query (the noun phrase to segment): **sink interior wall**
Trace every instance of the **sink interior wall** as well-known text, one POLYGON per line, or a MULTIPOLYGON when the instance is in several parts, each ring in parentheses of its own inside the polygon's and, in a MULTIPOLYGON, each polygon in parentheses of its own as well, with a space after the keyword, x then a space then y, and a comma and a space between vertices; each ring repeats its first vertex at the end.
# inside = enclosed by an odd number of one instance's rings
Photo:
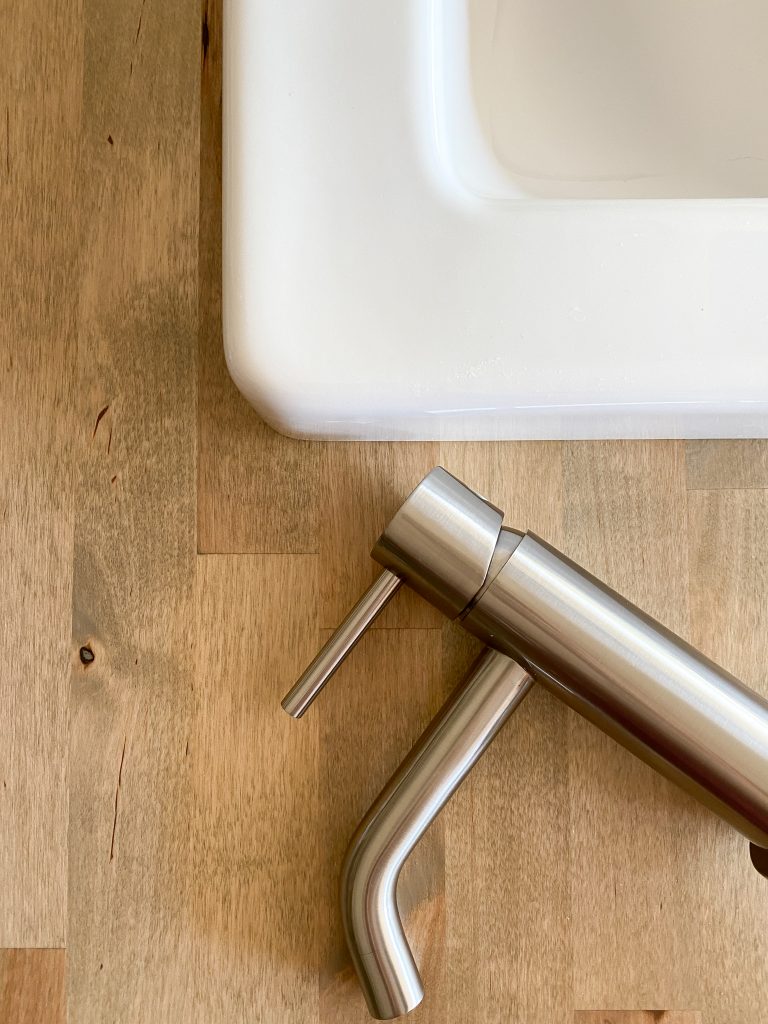
MULTIPOLYGON (((443 17, 460 19, 443 38, 442 45, 465 47, 467 52, 443 55, 442 75, 466 70, 468 98, 445 113, 461 180, 471 191, 494 198, 534 196, 564 198, 768 197, 768 3, 761 0, 449 0, 443 17), (468 152, 484 146, 487 153, 468 152)), ((453 82, 447 92, 458 95, 453 82)))

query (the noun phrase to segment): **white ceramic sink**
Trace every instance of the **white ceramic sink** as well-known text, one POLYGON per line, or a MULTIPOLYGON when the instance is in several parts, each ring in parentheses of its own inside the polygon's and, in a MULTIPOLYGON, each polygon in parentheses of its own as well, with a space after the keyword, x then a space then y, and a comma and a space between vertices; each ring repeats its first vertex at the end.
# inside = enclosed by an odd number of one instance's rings
POLYGON ((294 435, 360 438, 487 438, 768 436, 768 5, 762 0, 435 0, 228 0, 225 4, 224 148, 224 333, 228 365, 241 390, 275 428, 294 435))

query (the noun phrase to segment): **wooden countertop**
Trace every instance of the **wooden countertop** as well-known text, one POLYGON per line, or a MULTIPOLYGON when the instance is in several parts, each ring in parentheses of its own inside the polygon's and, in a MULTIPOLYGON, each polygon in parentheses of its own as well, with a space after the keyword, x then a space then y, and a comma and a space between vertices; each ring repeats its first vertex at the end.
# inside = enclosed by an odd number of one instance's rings
MULTIPOLYGON (((64 1022, 64 989, 72 1024, 185 1022, 333 1024, 368 1020, 346 955, 334 898, 340 858, 354 825, 473 656, 471 644, 414 597, 401 594, 304 721, 291 722, 278 700, 374 571, 366 553, 388 515, 427 469, 440 462, 505 508, 511 522, 545 536, 759 690, 768 694, 768 444, 761 442, 378 444, 295 442, 271 433, 236 393, 223 364, 220 331, 220 182, 221 0, 196 5, 175 0, 26 0, 6 12, 0 142, 2 257, 0 384, 0 948, 0 1020, 64 1022)), ((750 866, 746 841, 542 691, 533 693, 429 832, 400 882, 407 929, 420 955, 428 995, 412 1021, 547 1024, 755 1024, 768 1014, 768 888, 750 866)))

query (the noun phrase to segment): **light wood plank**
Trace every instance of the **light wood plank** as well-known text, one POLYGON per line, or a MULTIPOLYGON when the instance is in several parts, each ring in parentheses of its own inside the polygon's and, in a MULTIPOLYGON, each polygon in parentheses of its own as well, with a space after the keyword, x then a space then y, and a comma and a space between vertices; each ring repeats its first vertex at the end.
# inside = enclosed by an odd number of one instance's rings
MULTIPOLYGON (((519 708, 446 810, 447 991, 450 1020, 523 1020, 530 1024, 567 1024, 572 1009, 570 910, 568 859, 568 719, 571 713, 541 688, 536 688, 519 708)), ((441 461, 446 467, 505 510, 505 524, 521 529, 532 528, 554 544, 562 544, 563 515, 562 456, 560 444, 482 444, 442 444, 441 461)), ((478 648, 455 628, 445 631, 442 672, 448 683, 458 682, 478 648)))
POLYGON ((82 61, 82 20, 78 5, 58 0, 33 0, 3 6, 4 54, 0 74, 0 277, 0 564, 2 568, 0 606, 0 946, 60 946, 65 942, 67 801, 66 794, 68 665, 72 546, 72 491, 66 456, 72 433, 71 415, 77 286, 78 215, 75 199, 75 171, 78 155, 82 61))
POLYGON ((701 1014, 695 1011, 651 1010, 602 1011, 596 1010, 584 1010, 574 1012, 574 1024, 705 1024, 705 1020, 701 1014))
MULTIPOLYGON (((585 721, 573 715, 570 739, 572 924, 574 949, 574 1001, 577 1006, 702 1006, 702 976, 707 970, 702 959, 702 937, 707 925, 702 893, 715 875, 715 866, 700 850, 721 827, 715 817, 585 721)), ((669 442, 573 443, 565 446, 565 552, 684 637, 689 633, 686 496, 683 445, 669 442)))
POLYGON ((203 7, 203 49, 201 93, 199 318, 198 439, 198 543, 200 552, 316 552, 318 547, 316 494, 318 445, 282 437, 262 422, 235 387, 224 361, 221 322, 221 0, 205 0, 203 7))
POLYGON ((80 293, 78 416, 82 438, 77 510, 73 626, 76 647, 89 643, 95 659, 74 669, 71 696, 69 1014, 78 1024, 189 1019, 193 997, 188 914, 190 810, 186 748, 192 709, 194 675, 195 469, 195 354, 197 335, 198 112, 200 23, 197 9, 179 1, 160 4, 86 0, 84 15, 89 28, 85 56, 83 153, 78 203, 83 220, 83 275, 80 293))
MULTIPOLYGON (((196 601, 195 715, 185 756, 192 781, 194 810, 192 833, 194 895, 187 909, 187 926, 195 939, 194 1022, 230 1024, 311 1024, 319 1019, 318 968, 318 920, 326 894, 318 796, 318 732, 329 707, 315 707, 298 723, 279 707, 282 697, 312 655, 316 630, 316 556, 206 556, 200 560, 196 601)), ((342 775, 339 787, 350 780, 342 775)))
MULTIPOLYGON (((768 605, 768 491, 720 491, 689 494, 689 523, 692 642, 763 695, 768 696, 768 636, 766 612, 768 605)), ((717 971, 704 970, 702 980, 703 999, 697 1004, 706 1010, 707 1020, 718 1024, 759 1018, 768 990, 768 930, 766 926, 766 881, 752 868, 746 840, 724 825, 703 838, 709 840, 701 852, 708 870, 699 877, 700 897, 706 908, 706 929, 700 940, 705 964, 718 964, 717 971)))
POLYGON ((686 442, 687 485, 689 489, 735 489, 768 487, 768 440, 722 440, 690 440, 686 442))
POLYGON ((0 954, 0 1020, 5 1024, 66 1024, 65 976, 66 966, 66 956, 63 949, 1 949, 0 954))
MULTIPOLYGON (((385 526, 407 495, 438 462, 439 447, 431 442, 402 444, 392 443, 326 443, 321 448, 319 481, 317 494, 321 575, 320 579, 321 625, 334 629, 381 569, 370 559, 370 550, 385 526)), ((403 591, 374 623, 374 628, 383 627, 439 628, 444 620, 440 613, 410 591, 403 591)))
MULTIPOLYGON (((320 929, 319 966, 322 1024, 363 1024, 370 1019, 345 946, 338 906, 338 878, 346 846, 364 813, 438 709, 443 700, 439 630, 371 630, 311 710, 320 723, 320 785, 322 830, 311 872, 317 871, 320 929)), ((425 1000, 409 1019, 417 1023, 444 1022, 444 856, 443 819, 438 817, 405 866, 398 887, 398 900, 405 928, 426 986, 425 1000)))

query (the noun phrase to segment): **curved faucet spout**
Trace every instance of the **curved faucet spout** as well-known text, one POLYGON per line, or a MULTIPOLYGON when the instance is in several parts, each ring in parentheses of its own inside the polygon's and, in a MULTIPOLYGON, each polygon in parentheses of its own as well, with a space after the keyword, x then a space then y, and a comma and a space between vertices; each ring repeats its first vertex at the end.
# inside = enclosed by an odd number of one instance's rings
POLYGON ((418 841, 531 687, 533 679, 519 664, 497 652, 486 648, 464 681, 448 700, 380 794, 357 829, 346 854, 341 879, 341 907, 347 943, 371 1013, 376 1019, 391 1019, 413 1010, 423 998, 422 983, 400 920, 396 898, 397 882, 402 866, 418 841))

